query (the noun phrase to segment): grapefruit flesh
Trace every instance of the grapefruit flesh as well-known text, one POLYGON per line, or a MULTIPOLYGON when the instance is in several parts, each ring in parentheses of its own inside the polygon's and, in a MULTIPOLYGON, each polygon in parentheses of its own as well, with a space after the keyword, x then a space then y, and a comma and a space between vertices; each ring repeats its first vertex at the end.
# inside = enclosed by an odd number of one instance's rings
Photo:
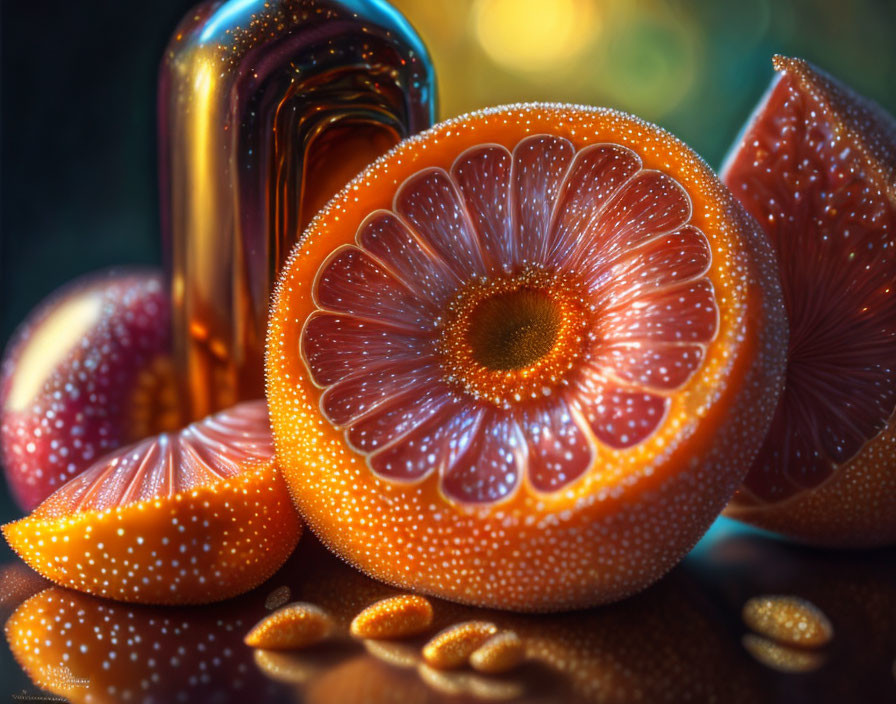
POLYGON ((740 481, 771 418, 781 378, 786 328, 771 249, 727 190, 692 151, 659 128, 614 111, 563 105, 517 105, 462 116, 404 142, 350 183, 314 220, 282 272, 270 320, 267 357, 268 395, 278 458, 303 516, 331 549, 366 573, 400 586, 464 602, 523 610, 555 610, 611 601, 643 588, 673 566, 703 533, 740 481))
POLYGON ((8 543, 33 569, 58 584, 104 597, 142 603, 202 603, 220 600, 247 591, 271 575, 293 551, 302 529, 283 480, 273 462, 273 448, 264 401, 247 402, 190 425, 176 433, 164 433, 112 452, 56 491, 25 518, 2 527, 8 543))
POLYGON ((896 541, 896 292, 896 123, 878 107, 802 60, 775 57, 778 74, 722 170, 722 178, 760 224, 777 252, 791 332, 785 385, 770 432, 741 489, 728 511, 731 516, 808 541, 828 545, 875 545, 896 541))

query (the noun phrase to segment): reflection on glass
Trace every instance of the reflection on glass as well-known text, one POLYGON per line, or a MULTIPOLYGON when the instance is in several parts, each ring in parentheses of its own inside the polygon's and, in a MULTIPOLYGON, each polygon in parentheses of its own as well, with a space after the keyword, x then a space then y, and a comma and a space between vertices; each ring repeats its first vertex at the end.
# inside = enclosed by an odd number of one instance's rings
POLYGON ((192 417, 198 418, 240 400, 263 395, 263 350, 268 304, 277 270, 311 218, 335 191, 367 164, 403 137, 429 126, 434 118, 434 79, 424 47, 405 19, 382 0, 232 0, 205 2, 194 9, 177 28, 166 51, 160 78, 159 105, 162 214, 174 309, 175 353, 192 417))

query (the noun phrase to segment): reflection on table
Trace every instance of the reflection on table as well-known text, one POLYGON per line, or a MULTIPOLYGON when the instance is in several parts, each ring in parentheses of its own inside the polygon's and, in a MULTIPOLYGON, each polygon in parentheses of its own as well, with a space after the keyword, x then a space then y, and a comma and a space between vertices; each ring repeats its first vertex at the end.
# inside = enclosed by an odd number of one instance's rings
POLYGON ((284 568, 265 584, 243 597, 212 606, 180 608, 146 607, 119 604, 52 586, 15 562, 0 571, 0 616, 8 619, 6 636, 13 655, 35 686, 13 694, 18 698, 46 696, 40 690, 77 702, 130 701, 188 701, 425 702, 454 701, 597 702, 661 701, 790 702, 895 701, 896 613, 896 550, 850 553, 820 551, 781 542, 722 520, 679 567, 650 589, 619 604, 566 614, 524 615, 485 610, 434 600, 435 620, 429 633, 408 641, 358 641, 347 637, 349 621, 366 605, 401 591, 368 579, 329 554, 312 538, 306 538, 284 568), (431 634, 451 624, 468 619, 486 619, 518 633, 526 643, 527 659, 518 669, 499 677, 467 670, 441 671, 426 666, 419 649, 431 634), (812 650, 782 646, 749 631, 739 616, 744 602, 759 594, 793 595, 807 599, 821 609, 833 626, 833 639, 826 646, 812 650), (292 652, 254 651, 243 644, 242 637, 288 591, 290 601, 308 601, 329 610, 344 635, 309 650, 292 652))

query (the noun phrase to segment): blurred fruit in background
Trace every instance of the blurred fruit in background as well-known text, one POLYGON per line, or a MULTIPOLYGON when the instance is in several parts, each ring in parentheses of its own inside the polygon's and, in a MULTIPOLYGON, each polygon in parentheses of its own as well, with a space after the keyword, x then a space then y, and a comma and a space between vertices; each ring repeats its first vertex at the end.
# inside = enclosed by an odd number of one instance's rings
POLYGON ((181 423, 170 355, 170 306, 159 271, 138 269, 112 269, 87 275, 65 285, 49 297, 24 320, 4 354, 0 376, 0 464, 4 468, 8 485, 20 508, 30 510, 61 485, 84 470, 104 453, 154 433, 175 428, 181 423))

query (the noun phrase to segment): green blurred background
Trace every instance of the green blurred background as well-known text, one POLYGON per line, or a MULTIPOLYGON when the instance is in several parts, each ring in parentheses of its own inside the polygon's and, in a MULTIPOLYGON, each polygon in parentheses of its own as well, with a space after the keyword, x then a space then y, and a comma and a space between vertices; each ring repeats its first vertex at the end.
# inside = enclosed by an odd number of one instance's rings
MULTIPOLYGON (((705 0, 395 0, 430 48, 440 83, 441 117, 488 105, 525 100, 551 100, 613 106, 657 122, 685 140, 716 167, 771 78, 770 56, 776 52, 805 57, 896 113, 896 2, 884 0, 705 0)), ((0 224, 0 343, 5 341, 30 309, 53 289, 78 274, 113 264, 160 262, 155 120, 155 88, 158 63, 170 32, 193 3, 187 0, 60 2, 2 0, 2 128, 0 224)), ((17 515, 4 486, 0 491, 0 521, 17 515)))

